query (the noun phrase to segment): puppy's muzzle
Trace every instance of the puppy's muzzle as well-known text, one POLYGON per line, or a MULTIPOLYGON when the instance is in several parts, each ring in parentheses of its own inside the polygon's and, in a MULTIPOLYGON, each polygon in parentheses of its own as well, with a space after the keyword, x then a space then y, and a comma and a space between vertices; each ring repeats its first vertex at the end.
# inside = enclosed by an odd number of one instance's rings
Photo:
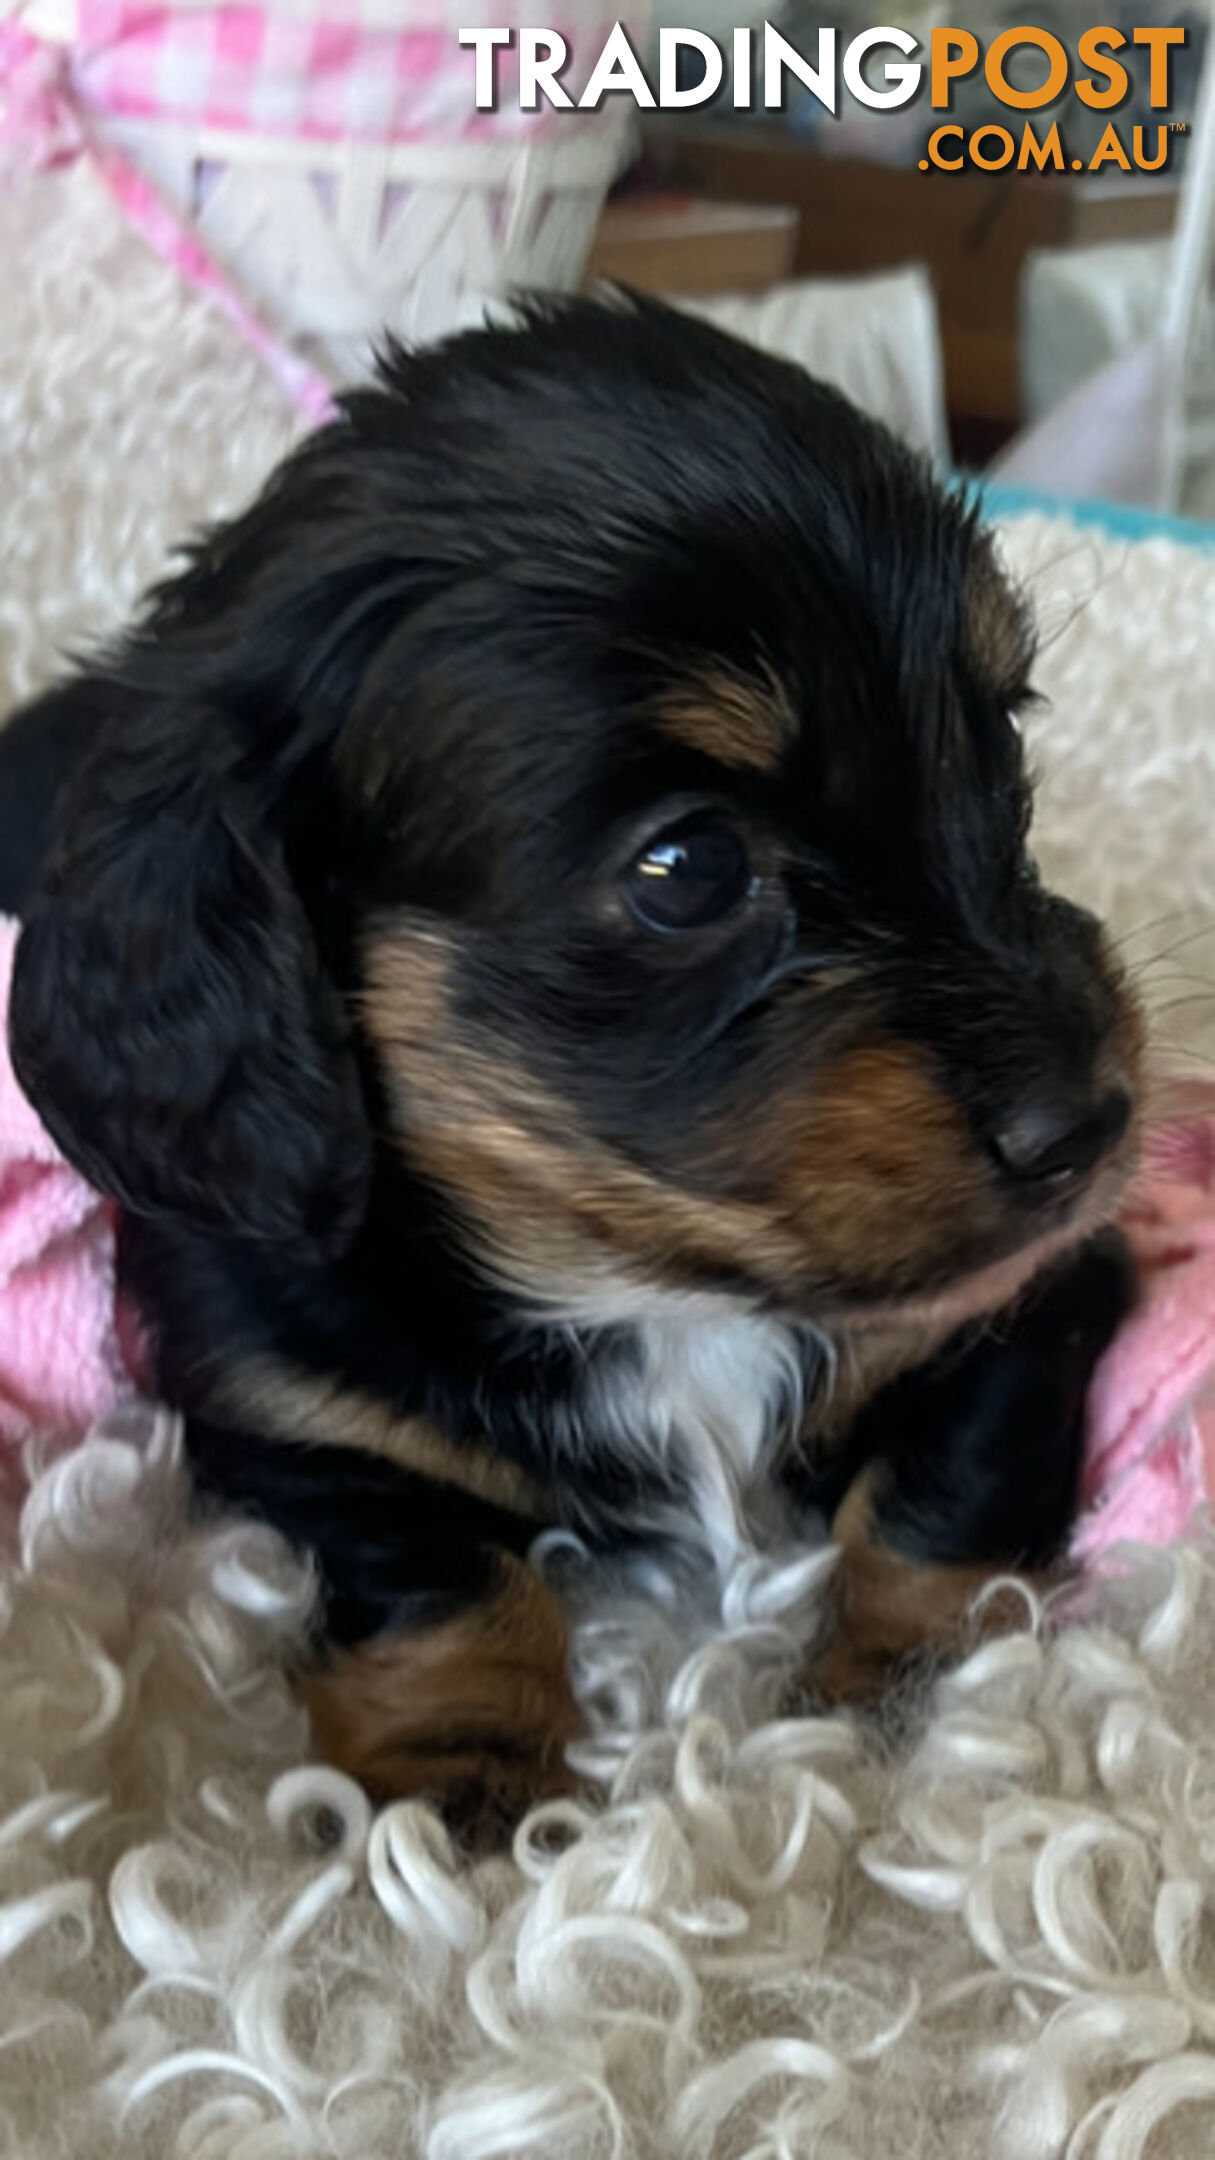
POLYGON ((1061 1194, 1079 1186, 1115 1152, 1129 1131, 1135 1098, 1128 1080, 1120 1073, 1114 1078, 1094 1078, 1087 1084, 1038 1085, 1014 1105, 988 1138, 989 1148, 1003 1177, 1028 1198, 1038 1194, 1061 1194))

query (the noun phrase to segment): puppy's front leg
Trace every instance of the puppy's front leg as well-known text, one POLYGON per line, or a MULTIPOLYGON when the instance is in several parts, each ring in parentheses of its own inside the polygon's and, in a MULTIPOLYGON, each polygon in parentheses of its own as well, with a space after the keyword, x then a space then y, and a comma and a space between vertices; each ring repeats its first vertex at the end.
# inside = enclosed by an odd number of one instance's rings
POLYGON ((435 1800, 456 1832, 477 1847, 500 1842, 531 1803, 573 1789, 564 1754, 580 1723, 567 1680, 567 1635, 558 1602, 524 1562, 509 1553, 486 1555, 486 1582, 475 1600, 379 1635, 354 1646, 327 1650, 300 1678, 299 1690, 310 1714, 315 1744, 323 1757, 355 1778, 378 1804, 411 1795, 435 1800))
POLYGON ((923 1651, 959 1648, 965 1638, 970 1603, 986 1581, 1007 1570, 1041 1576, 1066 1550, 1077 1499, 1087 1389, 1094 1366, 1131 1302, 1130 1266, 1121 1236, 1107 1231, 1035 1284, 1012 1311, 952 1339, 928 1365, 899 1377, 866 1407, 847 1442, 848 1461, 860 1465, 833 1516, 832 1535, 841 1548, 837 1635, 807 1677, 823 1700, 863 1700, 877 1695, 899 1666, 923 1651))
POLYGON ((360 1782, 378 1804, 406 1796, 432 1799, 468 1844, 499 1844, 532 1801, 572 1789, 564 1751, 580 1727, 567 1675, 568 1633, 560 1604, 523 1558, 538 1524, 460 1488, 352 1447, 273 1440, 191 1419, 186 1441, 199 1492, 260 1515, 317 1562, 323 1594, 311 1653, 297 1673, 297 1689, 309 1712, 317 1752, 360 1782))

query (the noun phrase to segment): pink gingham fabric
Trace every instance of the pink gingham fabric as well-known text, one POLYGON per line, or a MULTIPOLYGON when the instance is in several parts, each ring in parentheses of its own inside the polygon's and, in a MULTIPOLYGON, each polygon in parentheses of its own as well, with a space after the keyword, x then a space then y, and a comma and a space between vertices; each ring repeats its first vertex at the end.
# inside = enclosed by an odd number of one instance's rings
MULTIPOLYGON (((122 143, 122 128, 149 122, 305 143, 515 140, 545 132, 564 118, 543 104, 535 114, 518 110, 516 49, 504 48, 497 55, 501 90, 497 112, 477 112, 474 100, 475 54, 458 42, 457 30, 483 20, 515 29, 536 15, 528 0, 372 0, 171 0, 75 0, 75 35, 67 46, 41 40, 22 23, 22 7, 0 25, 0 161, 44 167, 86 154, 141 238, 221 307, 313 424, 332 412, 332 385, 271 333, 180 214, 162 199, 122 143)), ((563 81, 574 98, 587 80, 615 15, 601 0, 563 0, 552 12, 570 53, 563 81)), ((648 17, 648 0, 639 0, 636 19, 648 17)))
POLYGON ((18 21, 0 23, 0 169, 49 169, 86 154, 133 229, 159 255, 214 302, 257 354, 311 424, 321 424, 334 412, 332 388, 323 376, 273 336, 188 225, 162 197, 130 158, 106 138, 76 86, 76 61, 72 52, 32 36, 18 21))
MULTIPOLYGON (((502 91, 496 112, 477 112, 474 102, 474 52, 458 43, 458 27, 475 25, 485 9, 426 0, 275 0, 268 6, 238 0, 173 0, 173 4, 141 4, 141 0, 76 0, 76 35, 67 55, 72 97, 82 109, 103 120, 166 121, 295 140, 405 142, 535 134, 558 118, 544 102, 534 114, 518 110, 516 49, 503 47, 496 59, 502 91)), ((544 15, 566 40, 570 59, 562 80, 575 98, 584 86, 616 14, 600 0, 564 0, 544 15)), ((512 30, 537 18, 533 0, 495 0, 487 19, 512 30)))
POLYGON ((78 87, 87 104, 118 118, 184 120, 217 128, 325 141, 347 138, 383 141, 462 137, 482 117, 493 130, 498 116, 475 116, 472 91, 473 53, 458 46, 453 17, 448 28, 415 20, 397 28, 366 15, 357 0, 324 0, 273 9, 249 5, 143 7, 126 0, 79 0, 78 87))

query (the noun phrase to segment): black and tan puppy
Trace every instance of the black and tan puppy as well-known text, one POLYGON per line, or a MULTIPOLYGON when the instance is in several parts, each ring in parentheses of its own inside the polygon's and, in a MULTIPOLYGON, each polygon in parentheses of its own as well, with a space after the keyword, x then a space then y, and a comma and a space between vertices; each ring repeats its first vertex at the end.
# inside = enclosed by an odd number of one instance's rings
POLYGON ((841 1635, 823 1689, 863 1689, 924 1638, 946 1638, 972 1586, 1000 1563, 1040 1564, 1061 1546, 1073 1503, 1082 1391, 1125 1295, 1117 1250, 1083 1242, 1117 1200, 1134 1128, 1138 1026, 1094 921, 1042 889, 1025 849, 1030 802, 1015 714, 1027 695, 1030 628, 969 508, 842 399, 798 372, 655 306, 573 303, 386 367, 281 469, 245 516, 212 533, 120 646, 16 720, 0 752, 0 814, 33 878, 19 952, 10 1021, 17 1072, 69 1158, 123 1206, 122 1266, 154 1323, 160 1387, 184 1409, 199 1484, 265 1515, 317 1556, 327 1603, 307 1688, 320 1744, 379 1795, 424 1790, 505 1814, 558 1782, 573 1723, 560 1610, 523 1560, 540 1525, 570 1523, 593 1541, 699 1536, 720 1564, 759 1519, 790 1537, 816 1508, 845 1540, 841 1635), (37 819, 66 766, 44 861, 37 819))

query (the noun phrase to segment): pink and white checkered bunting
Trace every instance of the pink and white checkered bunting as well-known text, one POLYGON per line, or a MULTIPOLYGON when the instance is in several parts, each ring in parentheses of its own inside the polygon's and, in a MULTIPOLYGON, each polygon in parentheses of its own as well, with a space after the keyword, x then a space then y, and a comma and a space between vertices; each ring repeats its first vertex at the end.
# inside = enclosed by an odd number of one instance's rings
MULTIPOLYGON (((330 382, 283 338, 307 321, 302 295, 327 326, 365 312, 367 338, 394 323, 410 291, 423 296, 432 265, 400 253, 401 199, 414 186, 424 217, 409 203, 413 247, 445 238, 441 293, 463 290, 452 242, 486 294, 529 279, 554 282, 547 224, 536 201, 525 226, 506 221, 515 251, 509 269, 485 262, 502 235, 494 220, 517 176, 558 170, 511 157, 505 172, 497 148, 550 136, 569 173, 588 141, 566 114, 518 109, 516 49, 498 49, 499 110, 476 111, 476 53, 458 42, 461 27, 520 26, 536 15, 534 0, 120 0, 10 0, 0 25, 0 164, 43 167, 87 155, 134 227, 153 248, 217 302, 314 420, 330 408, 330 382), (448 144, 456 161, 431 187, 408 162, 448 144), (207 244, 220 199, 228 205, 218 258, 207 244), (251 208, 235 237, 231 211, 243 185, 251 208), (367 204, 378 192, 380 224, 368 226, 367 204), (393 248, 401 258, 385 283, 393 248)), ((562 79, 575 99, 589 77, 616 16, 609 0, 556 0, 552 12, 570 57, 562 79)), ((555 281, 578 273, 587 203, 597 209, 623 137, 607 115, 612 148, 601 132, 579 179, 529 182, 580 205, 562 227, 574 251, 555 281)), ((648 21, 651 0, 632 0, 630 23, 648 21)))
MULTIPOLYGON (((493 5, 385 5, 383 0, 281 0, 270 6, 230 0, 214 4, 140 4, 140 0, 76 0, 77 29, 70 65, 75 91, 84 107, 117 119, 184 121, 213 128, 319 141, 348 139, 384 142, 512 135, 545 125, 545 113, 521 114, 510 92, 518 55, 504 47, 497 60, 503 92, 497 113, 476 113, 473 96, 474 53, 458 43, 458 29, 484 19, 510 27, 536 18, 532 0, 493 0, 493 5)), ((554 13, 571 55, 565 81, 575 97, 584 85, 615 16, 598 0, 592 5, 567 0, 554 13)))

